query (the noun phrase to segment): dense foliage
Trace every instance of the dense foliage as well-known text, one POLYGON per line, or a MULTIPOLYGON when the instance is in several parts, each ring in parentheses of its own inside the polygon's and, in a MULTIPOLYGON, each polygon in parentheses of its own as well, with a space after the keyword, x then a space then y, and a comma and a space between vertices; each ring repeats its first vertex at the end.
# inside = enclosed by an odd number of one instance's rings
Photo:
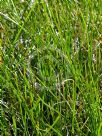
POLYGON ((102 26, 101 5, 101 0, 51 0, 1 0, 0 5, 0 55, 0 135, 3 136, 75 136, 102 136, 102 41, 101 30, 102 26))

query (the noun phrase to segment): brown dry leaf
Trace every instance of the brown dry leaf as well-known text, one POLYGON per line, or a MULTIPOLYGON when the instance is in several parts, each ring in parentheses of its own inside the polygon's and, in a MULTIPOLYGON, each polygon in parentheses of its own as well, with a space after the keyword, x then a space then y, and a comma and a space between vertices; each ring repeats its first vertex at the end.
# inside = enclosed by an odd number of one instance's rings
POLYGON ((3 62, 1 55, 0 58, 0 67, 3 62))

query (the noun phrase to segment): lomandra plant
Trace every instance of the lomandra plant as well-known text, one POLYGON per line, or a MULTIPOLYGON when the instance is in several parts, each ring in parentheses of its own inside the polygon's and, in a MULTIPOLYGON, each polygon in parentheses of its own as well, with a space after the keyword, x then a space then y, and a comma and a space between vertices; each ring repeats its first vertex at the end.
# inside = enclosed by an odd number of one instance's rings
POLYGON ((12 0, 1 0, 0 7, 0 31, 1 35, 0 40, 0 135, 3 136, 41 136, 45 135, 52 136, 102 136, 102 62, 102 47, 101 29, 102 25, 101 20, 101 1, 93 0, 94 1, 86 0, 79 1, 61 0, 42 0, 28 1, 24 0, 20 1, 12 0))

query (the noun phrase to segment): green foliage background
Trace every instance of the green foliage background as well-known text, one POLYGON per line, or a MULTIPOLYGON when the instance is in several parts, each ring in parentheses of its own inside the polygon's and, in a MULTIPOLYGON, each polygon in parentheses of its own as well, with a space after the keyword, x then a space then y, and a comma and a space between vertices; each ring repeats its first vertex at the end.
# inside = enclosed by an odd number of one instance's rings
POLYGON ((101 10, 102 4, 101 0, 83 0, 79 1, 75 0, 35 0, 33 3, 29 0, 20 1, 14 0, 1 0, 0 3, 0 53, 0 127, 0 135, 3 136, 46 136, 44 135, 53 136, 101 136, 102 134, 102 37, 101 33, 102 23, 102 14, 101 10))

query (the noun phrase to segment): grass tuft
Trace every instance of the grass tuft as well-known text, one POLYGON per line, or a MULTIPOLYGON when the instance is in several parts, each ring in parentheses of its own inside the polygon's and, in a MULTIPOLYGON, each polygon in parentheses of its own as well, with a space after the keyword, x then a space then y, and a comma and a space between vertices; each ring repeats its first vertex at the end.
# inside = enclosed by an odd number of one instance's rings
POLYGON ((46 136, 44 135, 53 136, 102 136, 102 42, 101 29, 102 25, 101 16, 101 1, 93 0, 94 1, 86 0, 77 1, 73 0, 56 0, 34 0, 36 1, 24 0, 19 1, 13 0, 1 0, 0 9, 0 81, 0 135, 3 136, 46 136))

